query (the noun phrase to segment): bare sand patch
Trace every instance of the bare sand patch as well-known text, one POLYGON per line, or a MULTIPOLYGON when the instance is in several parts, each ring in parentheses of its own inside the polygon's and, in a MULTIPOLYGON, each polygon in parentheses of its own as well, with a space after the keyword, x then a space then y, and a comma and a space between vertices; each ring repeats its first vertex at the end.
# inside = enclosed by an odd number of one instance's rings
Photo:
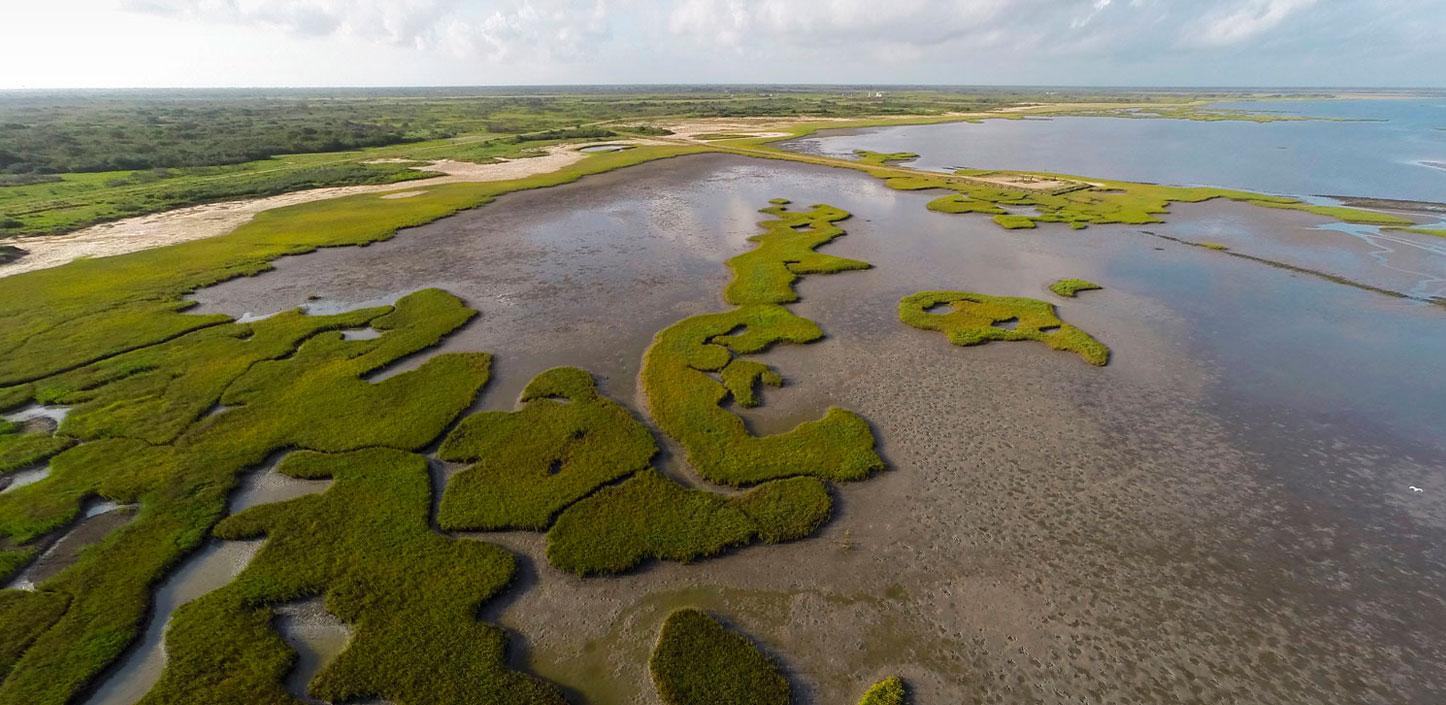
POLYGON ((570 145, 557 145, 546 149, 542 155, 483 164, 451 160, 439 160, 415 167, 421 171, 439 172, 444 175, 405 183, 318 188, 256 199, 206 204, 119 220, 60 235, 18 238, 0 243, 21 246, 28 254, 11 263, 0 265, 0 277, 59 266, 83 257, 106 257, 225 234, 247 222, 259 212, 304 203, 365 193, 389 194, 383 197, 401 198, 419 194, 417 187, 447 183, 501 181, 555 171, 579 161, 586 156, 570 145))

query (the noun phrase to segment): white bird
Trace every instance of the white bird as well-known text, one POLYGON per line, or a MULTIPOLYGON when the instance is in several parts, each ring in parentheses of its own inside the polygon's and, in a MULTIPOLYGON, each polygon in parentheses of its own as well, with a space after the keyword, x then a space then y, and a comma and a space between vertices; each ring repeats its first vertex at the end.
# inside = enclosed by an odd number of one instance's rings
POLYGON ((1424 491, 1423 489, 1413 485, 1408 487, 1409 490, 1415 493, 1423 493, 1424 491))

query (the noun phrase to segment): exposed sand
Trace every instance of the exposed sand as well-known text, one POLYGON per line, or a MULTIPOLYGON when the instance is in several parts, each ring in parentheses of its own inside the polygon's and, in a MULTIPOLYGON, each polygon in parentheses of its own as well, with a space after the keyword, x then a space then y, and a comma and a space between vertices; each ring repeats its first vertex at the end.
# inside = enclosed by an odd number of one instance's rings
POLYGON ((662 125, 674 133, 674 139, 698 140, 701 135, 716 134, 745 134, 752 137, 784 137, 792 134, 790 128, 799 123, 833 121, 846 122, 852 119, 811 117, 807 118, 704 118, 692 119, 662 125))
POLYGON ((272 209, 321 200, 364 193, 385 193, 384 198, 403 198, 419 194, 415 187, 446 183, 499 181, 555 171, 581 160, 586 155, 568 146, 553 146, 541 156, 482 164, 441 159, 418 167, 419 170, 441 172, 444 176, 395 184, 319 188, 256 199, 205 204, 101 224, 63 235, 24 238, 7 244, 21 245, 30 253, 14 262, 0 265, 0 277, 59 266, 82 257, 105 257, 224 234, 247 222, 258 213, 272 209))

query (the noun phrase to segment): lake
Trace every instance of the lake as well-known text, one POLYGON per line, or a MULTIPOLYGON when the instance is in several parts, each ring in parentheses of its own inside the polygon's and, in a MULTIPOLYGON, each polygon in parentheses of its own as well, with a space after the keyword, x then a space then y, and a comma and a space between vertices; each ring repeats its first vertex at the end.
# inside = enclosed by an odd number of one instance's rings
POLYGON ((1181 185, 1206 185, 1299 196, 1338 195, 1446 202, 1446 96, 1427 99, 1355 100, 1222 103, 1219 107, 1337 119, 1258 124, 1247 122, 1212 122, 1157 119, 1070 117, 891 127, 864 131, 830 132, 781 144, 794 150, 847 157, 856 149, 921 154, 910 166, 934 170, 960 167, 1062 172, 1075 175, 1181 185))

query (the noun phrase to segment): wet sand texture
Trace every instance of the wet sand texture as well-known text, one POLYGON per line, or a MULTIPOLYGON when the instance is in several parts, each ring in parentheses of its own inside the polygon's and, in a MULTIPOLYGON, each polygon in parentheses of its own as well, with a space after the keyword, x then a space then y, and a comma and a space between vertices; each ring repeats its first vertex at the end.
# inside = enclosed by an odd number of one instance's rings
MULTIPOLYGON (((479 407, 510 410, 528 380, 552 366, 579 365, 598 376, 600 389, 639 411, 638 364, 654 333, 682 317, 717 310, 727 273, 722 260, 747 248, 759 203, 782 194, 799 203, 830 202, 853 211, 848 234, 823 251, 873 264, 870 270, 801 280, 795 314, 817 322, 828 337, 811 345, 778 347, 757 358, 784 372, 782 388, 763 388, 757 409, 738 409, 754 434, 786 430, 836 404, 870 420, 891 470, 864 484, 839 486, 833 518, 816 540, 739 551, 696 565, 659 564, 617 577, 583 580, 549 566, 539 534, 486 534, 521 555, 519 589, 483 612, 509 629, 527 667, 597 704, 627 703, 652 692, 645 665, 659 624, 677 607, 700 607, 738 620, 790 663, 799 703, 832 703, 856 700, 860 682, 899 673, 919 703, 1120 702, 1435 703, 1446 690, 1439 672, 1417 665, 1444 662, 1446 625, 1438 590, 1446 576, 1440 433, 1446 395, 1434 370, 1446 352, 1440 307, 1396 299, 1111 226, 1078 231, 1047 224, 1025 236, 1002 231, 986 218, 930 212, 923 206, 940 194, 896 192, 861 174, 721 157, 688 157, 542 192, 522 193, 367 248, 330 250, 280 261, 274 272, 197 292, 204 311, 277 311, 318 295, 320 303, 364 302, 422 286, 446 286, 481 312, 438 350, 496 350, 494 377, 479 407), (959 347, 898 322, 898 300, 930 287, 1036 298, 1066 275, 1108 287, 1058 304, 1061 317, 1112 347, 1111 365, 1097 369, 1036 344, 959 347)), ((1266 253, 1397 286, 1407 276, 1366 255, 1370 247, 1350 235, 1313 230, 1323 218, 1220 203, 1177 206, 1160 233, 1183 236, 1227 226, 1236 251, 1266 253)), ((1434 267, 1435 254, 1402 250, 1395 262, 1434 267)), ((681 449, 665 441, 663 468, 672 472, 681 449)))

